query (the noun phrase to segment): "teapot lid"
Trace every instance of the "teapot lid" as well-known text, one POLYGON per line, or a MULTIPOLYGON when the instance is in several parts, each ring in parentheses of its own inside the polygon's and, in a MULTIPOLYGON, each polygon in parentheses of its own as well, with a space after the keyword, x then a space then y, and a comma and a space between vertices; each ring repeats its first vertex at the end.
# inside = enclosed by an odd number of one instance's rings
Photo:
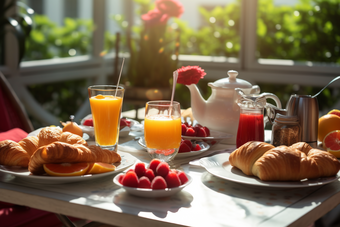
POLYGON ((229 70, 227 74, 230 76, 227 78, 220 79, 212 83, 208 83, 209 87, 210 86, 221 88, 228 88, 232 89, 239 88, 252 88, 252 84, 245 80, 241 79, 237 79, 238 72, 234 70, 229 70))

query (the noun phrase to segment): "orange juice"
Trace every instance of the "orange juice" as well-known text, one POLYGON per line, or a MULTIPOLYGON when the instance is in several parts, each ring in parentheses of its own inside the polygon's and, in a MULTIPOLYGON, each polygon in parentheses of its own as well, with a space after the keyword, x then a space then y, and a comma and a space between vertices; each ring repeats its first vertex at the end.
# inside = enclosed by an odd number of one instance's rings
POLYGON ((144 131, 145 141, 148 148, 161 149, 168 149, 179 148, 181 140, 181 117, 174 118, 170 116, 164 115, 154 115, 152 116, 146 116, 144 123, 144 131))
POLYGON ((98 95, 90 98, 90 102, 93 120, 94 124, 95 134, 97 144, 101 146, 109 146, 114 145, 118 142, 119 132, 119 127, 120 117, 123 98, 119 97, 115 97, 111 95, 98 95))

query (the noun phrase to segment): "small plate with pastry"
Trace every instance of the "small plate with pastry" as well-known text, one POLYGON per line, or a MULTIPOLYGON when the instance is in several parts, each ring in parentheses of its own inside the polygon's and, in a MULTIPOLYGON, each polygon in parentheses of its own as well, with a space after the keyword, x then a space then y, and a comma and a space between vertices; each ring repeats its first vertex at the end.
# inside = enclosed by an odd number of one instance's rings
POLYGON ((136 159, 135 157, 127 153, 103 149, 95 145, 89 145, 81 136, 68 132, 63 132, 59 127, 46 127, 41 129, 36 136, 29 136, 18 142, 8 140, 0 141, 0 172, 11 174, 23 180, 41 184, 52 184, 69 183, 86 180, 90 180, 109 175, 118 173, 133 165, 136 159))
POLYGON ((302 142, 296 143, 290 146, 281 146, 275 147, 269 143, 253 141, 244 144, 230 154, 226 153, 216 155, 200 159, 200 163, 208 172, 217 177, 239 183, 256 186, 286 188, 293 188, 318 186, 330 183, 340 178, 340 162, 335 156, 325 151, 313 148, 306 143, 302 142))

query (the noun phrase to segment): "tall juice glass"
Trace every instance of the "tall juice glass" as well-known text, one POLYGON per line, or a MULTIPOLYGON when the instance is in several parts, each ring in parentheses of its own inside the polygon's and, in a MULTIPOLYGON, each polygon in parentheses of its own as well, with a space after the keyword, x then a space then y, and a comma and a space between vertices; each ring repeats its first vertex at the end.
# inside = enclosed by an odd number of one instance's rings
POLYGON ((120 119, 123 100, 124 92, 124 88, 119 86, 109 85, 96 85, 88 87, 88 90, 91 109, 94 126, 96 145, 103 148, 117 151, 118 147, 118 143, 120 126, 120 119))
POLYGON ((177 102, 173 102, 172 107, 170 101, 150 101, 146 103, 145 117, 144 124, 144 131, 145 141, 148 153, 149 153, 152 159, 156 158, 166 162, 170 161, 175 157, 178 152, 181 140, 181 115, 180 104, 177 102))

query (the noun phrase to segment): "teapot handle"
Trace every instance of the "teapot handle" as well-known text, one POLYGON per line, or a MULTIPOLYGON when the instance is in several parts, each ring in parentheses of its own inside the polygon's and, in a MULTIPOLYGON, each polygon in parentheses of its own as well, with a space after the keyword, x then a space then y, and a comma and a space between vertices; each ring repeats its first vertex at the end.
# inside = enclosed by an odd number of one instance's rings
POLYGON ((271 93, 262 93, 261 96, 265 96, 266 99, 270 98, 270 99, 274 100, 275 103, 277 108, 281 109, 282 107, 280 99, 275 95, 271 93))
POLYGON ((276 105, 276 106, 273 105, 269 103, 266 103, 266 107, 265 107, 267 114, 266 112, 266 117, 272 125, 274 121, 276 116, 276 113, 282 111, 286 111, 281 109, 282 107, 281 102, 277 96, 271 93, 263 93, 262 95, 266 97, 266 99, 269 98, 274 100, 276 105))

